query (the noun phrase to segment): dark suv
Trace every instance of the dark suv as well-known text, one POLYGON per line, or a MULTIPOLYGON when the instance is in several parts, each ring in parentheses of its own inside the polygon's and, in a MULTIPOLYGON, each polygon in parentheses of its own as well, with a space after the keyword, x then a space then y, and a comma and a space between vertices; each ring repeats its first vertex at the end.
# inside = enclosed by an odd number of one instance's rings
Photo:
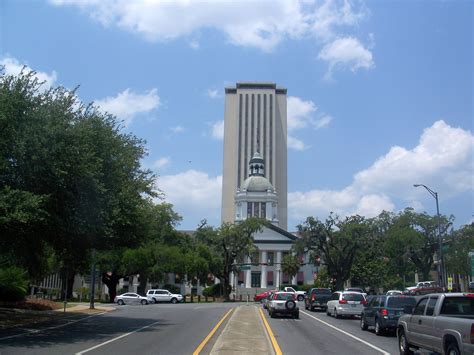
POLYGON ((332 291, 327 288, 311 288, 307 293, 305 300, 305 308, 312 311, 316 308, 320 309, 325 311, 327 307, 327 301, 331 299, 332 291))
POLYGON ((397 326, 398 320, 403 311, 404 307, 409 306, 414 307, 416 303, 415 297, 402 295, 390 296, 383 295, 381 296, 374 296, 366 306, 365 306, 361 316, 360 326, 362 330, 367 330, 369 326, 374 326, 376 335, 382 335, 384 331, 388 330, 395 331, 397 326))

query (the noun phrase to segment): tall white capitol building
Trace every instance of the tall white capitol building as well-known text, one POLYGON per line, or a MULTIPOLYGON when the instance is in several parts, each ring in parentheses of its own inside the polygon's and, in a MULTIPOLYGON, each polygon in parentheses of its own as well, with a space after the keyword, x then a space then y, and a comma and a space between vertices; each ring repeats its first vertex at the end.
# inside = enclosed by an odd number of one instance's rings
POLYGON ((222 222, 237 222, 250 217, 261 217, 271 222, 261 232, 254 235, 254 243, 258 251, 255 255, 244 260, 245 264, 253 264, 250 268, 231 275, 231 286, 245 288, 277 288, 283 283, 304 283, 312 281, 313 271, 304 266, 292 280, 282 273, 281 264, 284 255, 290 252, 296 236, 287 231, 287 89, 281 88, 270 82, 238 82, 235 87, 225 88, 224 149, 222 199, 222 222))
POLYGON ((235 87, 225 88, 224 148, 222 208, 222 222, 234 222, 236 214, 235 197, 236 191, 242 188, 244 181, 249 177, 250 161, 257 152, 266 166, 263 175, 269 181, 276 191, 278 198, 278 209, 276 219, 280 228, 287 229, 287 94, 286 88, 277 87, 275 83, 265 82, 238 82, 235 87))

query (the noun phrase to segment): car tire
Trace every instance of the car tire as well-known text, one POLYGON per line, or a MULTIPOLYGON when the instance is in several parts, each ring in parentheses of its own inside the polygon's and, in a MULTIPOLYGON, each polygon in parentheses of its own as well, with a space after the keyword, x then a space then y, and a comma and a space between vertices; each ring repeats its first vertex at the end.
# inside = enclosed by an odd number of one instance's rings
POLYGON ((285 303, 285 308, 288 310, 294 310, 296 308, 296 304, 295 301, 291 300, 287 300, 285 303))
POLYGON ((275 313, 272 311, 270 311, 269 314, 271 318, 275 318, 275 313))
POLYGON ((298 295, 297 298, 298 301, 303 301, 304 300, 304 296, 302 295, 298 295))
POLYGON ((366 322, 365 323, 365 319, 364 315, 361 315, 360 326, 361 329, 365 331, 368 330, 368 326, 366 322))
POLYGON ((151 300, 152 304, 156 304, 157 302, 158 301, 154 298, 152 298, 152 302, 151 300))
POLYGON ((144 305, 148 304, 147 300, 141 300, 141 304, 144 305))
POLYGON ((329 310, 327 308, 326 310, 326 314, 327 316, 331 316, 331 314, 329 310))
POLYGON ((446 355, 459 355, 461 354, 458 346, 456 342, 452 342, 447 346, 446 355))
POLYGON ((296 312, 293 317, 295 318, 293 319, 299 319, 299 312, 296 312))
POLYGON ((410 350, 410 345, 406 337, 405 333, 403 329, 400 329, 398 333, 398 339, 399 351, 400 355, 412 355, 415 353, 414 352, 410 350))
POLYGON ((117 304, 120 305, 124 305, 124 301, 120 299, 120 300, 117 301, 117 304))
POLYGON ((378 337, 379 336, 383 335, 383 328, 382 328, 378 319, 376 319, 375 324, 375 333, 378 337))
POLYGON ((171 301, 171 303, 176 304, 177 303, 177 299, 176 298, 172 298, 171 301))
POLYGON ((338 319, 342 318, 340 317, 342 316, 338 314, 337 309, 336 307, 334 310, 334 317, 338 319))

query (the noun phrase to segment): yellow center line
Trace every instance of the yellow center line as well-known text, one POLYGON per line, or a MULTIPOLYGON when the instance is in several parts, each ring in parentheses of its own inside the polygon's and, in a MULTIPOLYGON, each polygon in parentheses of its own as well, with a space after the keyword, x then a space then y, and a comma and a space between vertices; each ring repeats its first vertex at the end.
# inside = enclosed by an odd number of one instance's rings
POLYGON ((262 319, 266 328, 266 329, 271 341, 276 355, 282 355, 282 352, 274 335, 267 321, 261 308, 259 308, 259 311, 262 319))
POLYGON ((206 337, 200 344, 193 353, 193 355, 198 355, 202 350, 207 343, 217 330, 224 321, 228 316, 234 309, 233 307, 232 309, 230 309, 216 325, 206 337))

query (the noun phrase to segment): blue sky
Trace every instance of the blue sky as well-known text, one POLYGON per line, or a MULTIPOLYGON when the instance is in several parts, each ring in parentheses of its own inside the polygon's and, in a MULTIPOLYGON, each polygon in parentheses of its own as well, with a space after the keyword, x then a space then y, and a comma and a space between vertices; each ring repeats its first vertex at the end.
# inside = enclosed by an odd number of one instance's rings
POLYGON ((31 67, 50 85, 79 86, 78 95, 82 101, 95 103, 124 121, 126 130, 146 139, 149 153, 143 164, 159 174, 157 186, 183 217, 181 229, 193 229, 203 217, 216 227, 220 222, 222 159, 222 124, 224 108, 224 87, 239 81, 273 81, 288 89, 288 152, 289 230, 310 215, 324 218, 332 211, 344 215, 356 213, 372 217, 384 209, 394 211, 409 207, 432 214, 436 212, 434 200, 425 190, 412 188, 414 183, 423 183, 439 193, 441 213, 456 215, 456 226, 471 222, 474 213, 473 60, 473 3, 469 1, 231 1, 171 1, 167 2, 107 0, 80 0, 22 1, 4 0, 0 4, 0 60, 8 73, 16 73, 23 64, 31 67))

